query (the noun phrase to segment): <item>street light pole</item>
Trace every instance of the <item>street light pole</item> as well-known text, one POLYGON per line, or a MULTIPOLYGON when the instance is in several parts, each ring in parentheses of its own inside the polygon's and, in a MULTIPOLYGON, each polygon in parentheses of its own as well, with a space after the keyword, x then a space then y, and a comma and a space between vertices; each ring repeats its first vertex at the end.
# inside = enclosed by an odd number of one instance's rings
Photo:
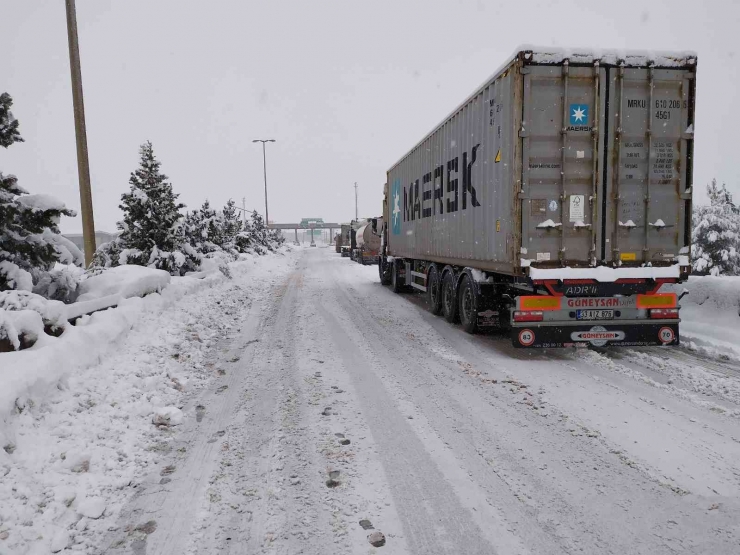
POLYGON ((96 243, 92 200, 84 108, 76 15, 75 0, 66 0, 66 11, 73 101, 79 181, 85 261, 86 266, 90 265, 96 249, 96 243))
POLYGON ((355 220, 357 221, 359 219, 358 214, 358 187, 357 182, 354 183, 355 195, 355 208, 356 216, 355 220))
POLYGON ((266 164, 266 151, 265 147, 267 142, 277 142, 273 139, 268 139, 264 140, 260 139, 252 140, 253 143, 261 142, 263 147, 263 166, 264 176, 265 198, 265 225, 269 226, 268 204, 267 189, 266 164))

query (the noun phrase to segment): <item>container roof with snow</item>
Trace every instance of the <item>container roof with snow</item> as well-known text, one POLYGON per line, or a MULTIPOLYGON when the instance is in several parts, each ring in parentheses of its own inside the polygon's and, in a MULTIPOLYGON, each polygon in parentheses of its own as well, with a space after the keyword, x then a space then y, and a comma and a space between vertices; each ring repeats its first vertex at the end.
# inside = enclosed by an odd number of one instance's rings
POLYGON ((561 65, 567 60, 569 65, 592 65, 598 61, 601 66, 610 66, 667 68, 695 68, 697 64, 697 53, 693 51, 657 51, 548 47, 529 45, 520 45, 504 63, 470 95, 453 110, 420 141, 391 166, 390 171, 405 159, 431 135, 439 129, 452 117, 508 69, 513 64, 518 61, 523 65, 561 65))

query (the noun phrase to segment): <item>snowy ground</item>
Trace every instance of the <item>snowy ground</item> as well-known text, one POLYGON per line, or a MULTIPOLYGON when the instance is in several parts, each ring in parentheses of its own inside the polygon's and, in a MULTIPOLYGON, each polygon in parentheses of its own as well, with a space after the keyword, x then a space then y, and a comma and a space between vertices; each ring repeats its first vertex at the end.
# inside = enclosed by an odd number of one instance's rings
POLYGON ((12 417, 15 450, 0 465, 0 553, 49 552, 53 543, 86 553, 171 555, 214 553, 398 554, 737 553, 740 536, 740 366, 733 358, 695 348, 532 352, 513 349, 502 335, 470 336, 427 312, 419 295, 396 295, 378 283, 377 266, 363 267, 327 249, 299 249, 284 256, 267 257, 234 270, 233 281, 219 281, 145 317, 96 364, 72 375, 56 394, 12 417), (172 413, 176 426, 153 426, 152 409, 177 406, 172 413), (385 546, 373 548, 366 538, 375 530, 383 531, 385 546))

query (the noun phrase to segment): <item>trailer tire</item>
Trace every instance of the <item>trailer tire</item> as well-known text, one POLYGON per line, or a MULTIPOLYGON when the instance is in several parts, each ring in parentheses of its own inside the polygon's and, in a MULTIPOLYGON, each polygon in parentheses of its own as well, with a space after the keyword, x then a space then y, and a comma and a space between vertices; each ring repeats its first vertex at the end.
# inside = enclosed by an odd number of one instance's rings
POLYGON ((463 275, 459 290, 459 316, 463 328, 467 333, 474 334, 478 331, 477 321, 478 305, 479 304, 477 290, 473 281, 469 275, 463 275))
POLYGON ((392 270, 392 263, 390 269, 388 262, 384 256, 380 256, 378 260, 379 273, 381 285, 387 286, 391 284, 392 278, 391 274, 392 270))
POLYGON ((442 311, 441 281, 438 269, 436 265, 432 265, 427 276, 427 301, 430 312, 435 315, 439 315, 442 311))
POLYGON ((459 321, 458 314, 458 306, 454 276, 452 270, 444 273, 442 280, 442 284, 441 291, 443 315, 446 320, 451 323, 456 323, 459 321))
POLYGON ((391 282, 393 292, 398 293, 402 293, 405 289, 405 283, 402 283, 399 276, 400 270, 400 264, 403 262, 395 259, 392 264, 392 271, 391 282))

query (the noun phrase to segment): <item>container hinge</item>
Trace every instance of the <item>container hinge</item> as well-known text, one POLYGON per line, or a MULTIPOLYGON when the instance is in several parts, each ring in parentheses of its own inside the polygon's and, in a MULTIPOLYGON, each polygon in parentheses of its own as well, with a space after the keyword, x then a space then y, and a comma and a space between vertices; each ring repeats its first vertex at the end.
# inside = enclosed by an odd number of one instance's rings
POLYGON ((519 132, 519 137, 521 138, 525 138, 529 136, 529 133, 527 129, 523 128, 521 128, 519 132))
POLYGON ((531 72, 531 67, 525 65, 525 66, 520 67, 520 71, 519 69, 520 74, 524 75, 532 73, 531 72))
POLYGON ((692 194, 691 190, 688 190, 682 193, 681 192, 680 199, 683 200, 692 200, 692 194))

